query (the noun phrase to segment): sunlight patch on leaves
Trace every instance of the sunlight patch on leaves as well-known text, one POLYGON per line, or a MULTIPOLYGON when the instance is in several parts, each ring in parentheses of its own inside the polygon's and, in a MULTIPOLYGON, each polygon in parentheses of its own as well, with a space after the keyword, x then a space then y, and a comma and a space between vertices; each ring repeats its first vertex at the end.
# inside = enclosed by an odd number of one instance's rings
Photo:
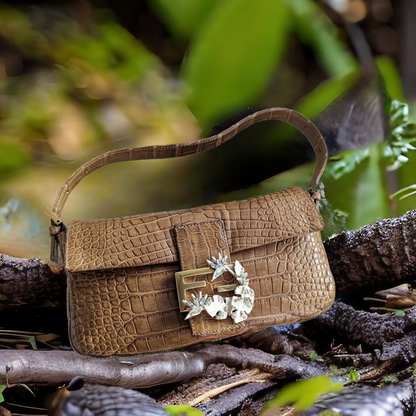
POLYGON ((358 381, 360 377, 359 378, 359 374, 355 368, 354 368, 350 371, 349 376, 349 381, 352 382, 356 382, 358 381))
POLYGON ((331 392, 336 392, 342 390, 344 384, 333 382, 329 376, 321 376, 316 378, 305 380, 303 380, 293 383, 287 385, 282 388, 273 399, 267 402, 261 414, 263 414, 269 409, 275 407, 281 407, 292 403, 296 410, 306 410, 313 404, 320 395, 331 392))
POLYGON ((170 405, 165 407, 165 409, 170 416, 204 416, 203 412, 190 406, 186 405, 170 405))

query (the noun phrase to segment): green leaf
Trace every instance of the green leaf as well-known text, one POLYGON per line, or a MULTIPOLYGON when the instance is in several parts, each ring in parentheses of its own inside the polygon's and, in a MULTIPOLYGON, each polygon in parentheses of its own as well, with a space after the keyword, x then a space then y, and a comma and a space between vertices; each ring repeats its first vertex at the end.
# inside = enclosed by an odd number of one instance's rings
POLYGON ((402 101, 406 101, 402 83, 398 69, 394 61, 390 57, 386 56, 380 56, 376 58, 376 64, 388 94, 391 99, 402 101))
POLYGON ((183 63, 182 74, 191 89, 188 101, 189 106, 203 126, 206 127, 216 122, 220 118, 255 102, 265 88, 287 45, 288 32, 291 24, 291 12, 285 0, 264 0, 256 2, 251 0, 229 0, 223 2, 216 8, 191 45, 188 59, 183 63))
POLYGON ((399 316, 400 317, 405 316, 405 312, 400 310, 397 310, 394 312, 395 316, 399 316))
POLYGON ((340 38, 338 29, 321 8, 313 0, 291 0, 291 5, 296 18, 296 29, 299 36, 303 43, 310 45, 315 51, 318 59, 322 66, 330 76, 343 76, 351 72, 357 68, 357 63, 353 56, 348 50, 347 43, 340 38))
POLYGON ((332 157, 327 168, 327 174, 331 176, 335 179, 339 179, 344 175, 353 171, 359 163, 369 157, 369 148, 363 149, 357 149, 353 151, 348 150, 341 153, 338 160, 332 160, 332 157))
POLYGON ((334 77, 322 82, 313 91, 306 95, 295 105, 295 109, 308 118, 313 118, 319 115, 325 108, 349 89, 354 83, 358 79, 359 71, 354 71, 352 72, 340 77, 334 77))
POLYGON ((4 385, 0 385, 0 403, 4 402, 5 400, 3 396, 3 391, 8 387, 4 385))
POLYGON ((337 177, 340 179, 334 180, 333 171, 330 176, 330 169, 324 173, 325 192, 328 199, 329 204, 337 209, 349 213, 345 227, 349 230, 353 230, 383 218, 387 218, 392 215, 385 175, 385 158, 383 154, 384 149, 378 144, 370 146, 367 150, 368 156, 351 171, 337 177), (338 191, 342 188, 342 192, 338 191))
POLYGON ((385 181, 384 166, 380 158, 381 151, 377 144, 369 147, 369 157, 367 163, 363 164, 361 171, 360 169, 357 185, 355 189, 355 205, 353 210, 350 215, 350 220, 349 225, 350 229, 358 229, 363 226, 379 219, 388 218, 390 214, 390 211, 387 188, 385 181))
POLYGON ((350 382, 357 382, 359 379, 359 375, 356 369, 355 368, 351 370, 349 374, 349 378, 350 382))
POLYGON ((150 0, 150 5, 161 18, 166 23, 173 34, 179 38, 188 38, 201 27, 204 22, 220 1, 218 0, 150 0))
POLYGON ((166 406, 165 410, 167 411, 170 416, 204 416, 203 412, 190 406, 186 405, 168 405, 170 406, 166 406))
POLYGON ((280 407, 292 404, 296 410, 305 410, 313 404, 319 396, 326 393, 340 391, 343 387, 343 383, 335 383, 327 376, 322 376, 308 380, 304 380, 289 384, 283 387, 271 401, 267 402, 261 413, 262 416, 268 409, 275 407, 280 407))
POLYGON ((397 376, 393 375, 388 375, 386 376, 381 380, 385 383, 398 383, 398 379, 397 376))
POLYGON ((309 358, 313 361, 322 362, 324 362, 324 359, 318 354, 314 351, 313 351, 309 354, 309 358))

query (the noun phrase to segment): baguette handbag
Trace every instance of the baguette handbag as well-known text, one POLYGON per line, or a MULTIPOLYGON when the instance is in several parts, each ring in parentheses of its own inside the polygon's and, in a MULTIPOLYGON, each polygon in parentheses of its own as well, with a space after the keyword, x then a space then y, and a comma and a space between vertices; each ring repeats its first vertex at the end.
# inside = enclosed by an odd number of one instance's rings
POLYGON ((252 114, 221 133, 211 137, 187 143, 113 150, 95 158, 81 166, 65 183, 58 194, 53 210, 46 210, 52 221, 50 232, 52 238, 51 259, 57 263, 59 246, 67 276, 67 304, 70 340, 74 350, 82 354, 106 357, 173 350, 201 342, 218 340, 256 330, 266 326, 289 324, 317 317, 331 306, 335 295, 335 287, 320 234, 324 226, 319 210, 319 192, 313 192, 327 163, 327 148, 319 131, 309 120, 293 110, 273 108, 252 114), (72 190, 85 176, 102 167, 117 162, 147 159, 174 158, 214 149, 254 123, 266 120, 280 120, 290 123, 304 134, 314 148, 317 162, 308 190, 295 187, 278 192, 245 200, 213 204, 195 208, 117 218, 90 220, 75 219, 65 227, 60 218, 65 203, 72 190))

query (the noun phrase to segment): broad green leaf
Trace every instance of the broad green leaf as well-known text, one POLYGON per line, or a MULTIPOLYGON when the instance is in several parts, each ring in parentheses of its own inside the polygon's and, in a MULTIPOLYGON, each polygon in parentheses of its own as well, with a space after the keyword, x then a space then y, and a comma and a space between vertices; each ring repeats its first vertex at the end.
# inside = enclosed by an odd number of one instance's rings
POLYGON ((306 95, 299 101, 295 104, 295 109, 308 118, 313 118, 317 116, 330 104, 344 93, 350 89, 359 76, 359 71, 356 70, 341 77, 334 77, 320 83, 313 91, 306 95))
POLYGON ((401 310, 397 310, 394 312, 395 316, 399 316, 400 317, 405 316, 405 312, 401 310))
POLYGON ((291 12, 285 0, 229 0, 223 2, 216 8, 191 45, 189 55, 183 65, 182 74, 190 89, 188 104, 190 108, 204 127, 211 125, 220 118, 255 102, 265 88, 287 45, 288 32, 291 25, 291 12))
POLYGON ((0 403, 4 402, 3 392, 6 388, 8 386, 2 385, 0 385, 0 403))
POLYGON ((385 180, 385 169, 384 156, 382 156, 382 150, 378 144, 368 147, 368 157, 359 164, 350 172, 345 174, 337 180, 333 180, 329 175, 329 172, 325 172, 323 181, 326 187, 325 192, 331 206, 349 214, 346 225, 348 230, 353 230, 383 218, 388 218, 391 214, 389 203, 388 192, 385 180))
POLYGON ((265 413, 269 409, 275 407, 282 407, 288 405, 293 405, 296 410, 304 410, 309 408, 316 400, 319 396, 326 393, 339 391, 343 389, 343 384, 333 382, 329 376, 321 376, 313 379, 304 380, 289 384, 283 387, 272 400, 266 403, 261 415, 265 413))
POLYGON ((385 56, 381 56, 376 58, 376 63, 385 87, 390 98, 404 102, 406 100, 399 72, 397 67, 393 60, 389 57, 385 56))
POLYGON ((397 216, 402 215, 407 211, 412 210, 416 208, 416 198, 414 193, 413 195, 412 187, 415 183, 416 152, 409 152, 409 161, 399 169, 396 173, 398 181, 398 188, 406 190, 400 194, 401 198, 397 198, 396 200, 397 207, 394 213, 396 217, 397 216), (407 191, 407 194, 403 193, 407 191))
POLYGON ((347 47, 347 43, 340 38, 338 30, 334 23, 330 20, 321 7, 311 0, 291 0, 291 5, 294 11, 296 22, 296 30, 302 42, 309 45, 314 49, 318 59, 322 66, 330 76, 343 76, 353 71, 358 66, 355 59, 347 47))
MULTIPOLYGON (((306 95, 294 105, 294 109, 310 119, 314 119, 318 115, 335 100, 350 89, 359 76, 359 71, 356 70, 342 77, 334 77, 320 83, 313 91, 306 95)), ((297 145, 296 141, 299 137, 298 133, 293 127, 286 123, 276 123, 275 127, 270 129, 265 143, 268 149, 275 149, 276 137, 281 143, 286 142, 291 142, 293 147, 297 145)), ((306 140, 302 138, 300 140, 306 140)))
POLYGON ((150 0, 150 5, 161 18, 166 23, 173 34, 180 38, 189 38, 193 33, 198 31, 213 10, 219 2, 219 0, 150 0))
POLYGON ((203 412, 190 406, 186 405, 169 405, 171 406, 166 406, 165 410, 167 411, 170 416, 204 416, 203 412))

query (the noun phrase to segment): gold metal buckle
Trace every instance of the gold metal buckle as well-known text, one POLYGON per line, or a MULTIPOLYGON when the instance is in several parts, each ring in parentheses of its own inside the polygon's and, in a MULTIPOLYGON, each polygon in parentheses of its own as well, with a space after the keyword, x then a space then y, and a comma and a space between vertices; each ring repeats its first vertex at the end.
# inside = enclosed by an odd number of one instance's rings
POLYGON ((59 225, 63 222, 62 221, 55 212, 52 211, 43 201, 39 201, 40 204, 45 212, 48 216, 54 223, 55 225, 59 225))
MULTIPOLYGON (((190 276, 197 276, 209 274, 212 274, 213 269, 208 267, 176 272, 175 276, 177 291, 180 312, 187 312, 191 309, 185 304, 186 298, 186 290, 206 287, 207 283, 206 281, 202 281, 192 282, 186 283, 184 279, 190 276)), ((238 284, 229 284, 225 285, 219 286, 215 289, 219 292, 224 292, 231 291, 235 290, 238 286, 238 284)), ((232 264, 226 266, 232 268, 235 266, 232 264)))

